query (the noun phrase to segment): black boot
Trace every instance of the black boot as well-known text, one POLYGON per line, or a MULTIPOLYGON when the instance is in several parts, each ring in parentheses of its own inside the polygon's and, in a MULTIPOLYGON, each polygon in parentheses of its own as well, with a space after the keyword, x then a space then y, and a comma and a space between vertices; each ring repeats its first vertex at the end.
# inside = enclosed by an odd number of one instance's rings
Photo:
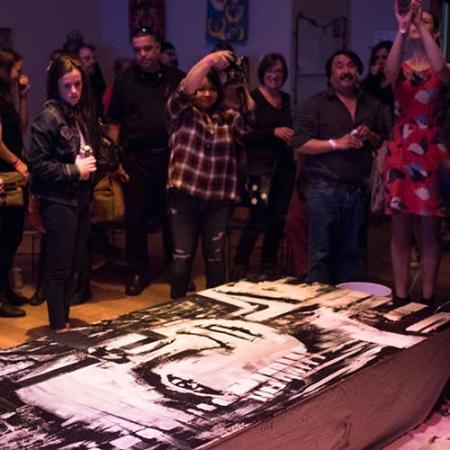
POLYGON ((5 317, 9 318, 22 317, 26 315, 25 311, 22 309, 14 305, 9 304, 6 296, 6 292, 2 291, 1 293, 0 291, 0 317, 5 317))
POLYGON ((0 303, 0 317, 13 318, 20 317, 24 317, 26 314, 24 310, 16 306, 7 304, 5 303, 0 303))
POLYGON ((125 291, 126 295, 131 296, 136 296, 142 293, 142 292, 148 284, 148 280, 142 272, 134 272, 129 275, 126 286, 125 291))
POLYGON ((31 299, 30 305, 33 306, 37 306, 45 302, 46 300, 44 293, 44 287, 42 286, 38 286, 35 291, 31 299))
POLYGON ((393 299, 393 303, 396 307, 400 307, 405 305, 411 302, 411 300, 409 296, 405 298, 394 295, 393 299))
POLYGON ((29 303, 30 301, 29 299, 16 293, 10 288, 8 288, 5 292, 6 303, 10 305, 17 306, 22 306, 29 303))

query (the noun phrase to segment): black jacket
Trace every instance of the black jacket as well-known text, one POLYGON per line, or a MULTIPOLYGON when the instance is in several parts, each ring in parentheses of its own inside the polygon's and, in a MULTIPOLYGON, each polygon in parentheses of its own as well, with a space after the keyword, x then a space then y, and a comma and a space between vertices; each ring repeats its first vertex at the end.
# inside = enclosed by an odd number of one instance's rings
POLYGON ((30 149, 25 152, 25 157, 31 177, 31 191, 48 200, 76 206, 82 193, 89 191, 90 181, 80 181, 80 172, 74 162, 80 146, 80 140, 73 112, 70 108, 56 101, 50 100, 45 103, 43 109, 34 119, 31 126, 31 142, 30 149))

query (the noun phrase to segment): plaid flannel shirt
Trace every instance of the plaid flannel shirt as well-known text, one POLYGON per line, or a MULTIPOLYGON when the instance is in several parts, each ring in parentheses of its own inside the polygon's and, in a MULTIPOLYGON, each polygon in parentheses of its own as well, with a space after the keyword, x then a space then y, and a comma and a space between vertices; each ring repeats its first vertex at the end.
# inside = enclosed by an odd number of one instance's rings
POLYGON ((243 113, 233 110, 219 110, 211 114, 199 110, 192 103, 193 97, 186 94, 183 90, 183 81, 180 86, 173 92, 168 101, 167 108, 170 136, 169 143, 171 151, 168 178, 168 187, 183 190, 189 194, 206 200, 217 199, 236 199, 237 185, 236 140, 240 141, 243 135, 251 131, 251 127, 254 121, 254 112, 243 113))

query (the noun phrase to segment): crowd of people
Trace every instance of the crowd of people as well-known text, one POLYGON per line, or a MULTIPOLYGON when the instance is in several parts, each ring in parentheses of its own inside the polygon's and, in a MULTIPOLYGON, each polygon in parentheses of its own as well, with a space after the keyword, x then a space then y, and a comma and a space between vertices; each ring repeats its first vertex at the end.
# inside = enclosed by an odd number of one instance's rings
POLYGON ((399 27, 393 42, 382 41, 373 48, 366 78, 361 58, 351 50, 338 50, 325 62, 327 88, 307 99, 293 115, 290 97, 283 89, 289 74, 285 58, 277 52, 264 55, 257 70, 259 85, 250 92, 246 80, 246 61, 223 42, 185 73, 179 70, 175 48, 143 27, 131 34, 132 60, 118 59, 114 65, 115 79, 113 86, 106 85, 92 45, 85 43, 79 33, 71 34, 64 46, 50 54, 47 72, 47 100, 31 125, 31 144, 25 149, 22 137, 27 127, 27 95, 31 84, 22 71, 22 58, 15 50, 0 50, 0 195, 7 196, 9 187, 1 174, 16 173, 30 186, 19 206, 0 206, 0 316, 19 317, 26 313, 19 307, 28 301, 10 288, 9 273, 21 239, 27 203, 41 232, 40 274, 32 305, 47 301, 50 327, 57 334, 70 329, 70 304, 89 299, 90 252, 96 244, 113 253, 104 227, 90 224, 93 191, 104 173, 99 162, 100 130, 106 122, 110 140, 120 149, 120 162, 112 175, 123 183, 125 198, 125 226, 127 271, 126 295, 139 295, 149 283, 148 229, 160 226, 166 264, 171 267, 171 298, 178 299, 194 288, 190 269, 201 238, 207 288, 227 281, 224 249, 229 220, 236 204, 246 205, 249 212, 237 246, 231 277, 234 281, 248 276, 251 255, 259 235, 263 233, 259 280, 280 276, 277 254, 284 234, 291 244, 294 274, 305 281, 336 284, 358 278, 367 238, 370 204, 370 176, 372 163, 380 148, 386 148, 384 168, 385 213, 391 216, 395 303, 408 303, 408 277, 411 246, 420 248, 423 285, 421 301, 434 306, 435 284, 439 266, 441 222, 446 210, 440 190, 439 171, 448 159, 443 122, 446 86, 450 83, 450 71, 439 47, 439 19, 430 11, 424 10, 420 0, 412 0, 409 11, 394 10, 399 27), (403 48, 409 40, 412 56, 402 62, 403 48), (411 232, 416 222, 420 233, 411 232))

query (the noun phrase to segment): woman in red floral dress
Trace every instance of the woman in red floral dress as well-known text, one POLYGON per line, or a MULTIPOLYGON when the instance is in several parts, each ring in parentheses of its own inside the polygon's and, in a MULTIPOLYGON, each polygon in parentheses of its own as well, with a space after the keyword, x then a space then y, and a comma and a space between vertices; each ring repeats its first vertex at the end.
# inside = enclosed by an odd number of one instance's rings
POLYGON ((385 163, 386 201, 386 212, 392 215, 391 255, 394 273, 395 293, 397 301, 407 300, 408 292, 409 252, 412 233, 412 223, 415 217, 419 217, 422 258, 422 301, 432 304, 434 300, 434 291, 440 258, 440 228, 443 211, 439 190, 438 171, 442 162, 448 158, 444 140, 443 130, 439 120, 439 109, 444 97, 443 86, 450 83, 450 71, 438 46, 439 26, 437 17, 429 11, 422 10, 421 0, 412 0, 410 10, 401 16, 397 3, 395 10, 399 28, 387 62, 386 75, 394 86, 395 98, 395 124, 392 138, 389 145, 385 163), (411 42, 412 56, 406 61, 401 60, 404 44, 407 39, 411 42))

